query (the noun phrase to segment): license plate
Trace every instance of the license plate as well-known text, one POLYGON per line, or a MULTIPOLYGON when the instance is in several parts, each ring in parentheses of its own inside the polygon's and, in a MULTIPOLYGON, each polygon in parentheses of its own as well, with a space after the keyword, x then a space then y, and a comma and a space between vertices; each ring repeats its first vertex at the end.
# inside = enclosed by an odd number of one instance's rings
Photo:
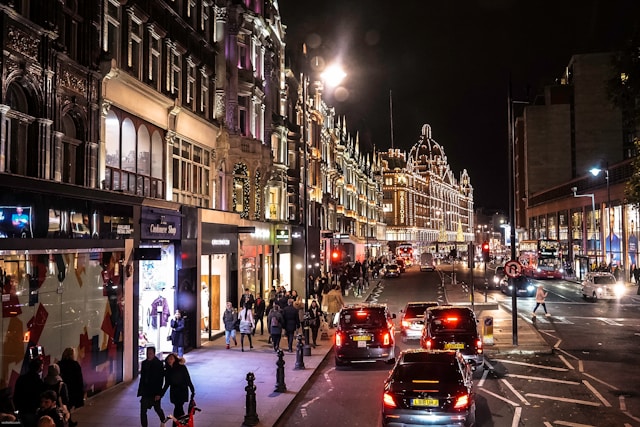
POLYGON ((444 348, 445 349, 449 350, 450 349, 464 349, 465 347, 464 343, 445 343, 444 348))
POLYGON ((360 348, 366 348, 367 346, 367 341, 357 341, 357 347, 360 348))
POLYGON ((353 336, 353 341, 367 341, 371 340, 371 337, 367 335, 368 336, 359 335, 357 336, 353 336))
POLYGON ((412 399, 412 406, 431 407, 435 407, 439 406, 439 400, 437 399, 412 399))

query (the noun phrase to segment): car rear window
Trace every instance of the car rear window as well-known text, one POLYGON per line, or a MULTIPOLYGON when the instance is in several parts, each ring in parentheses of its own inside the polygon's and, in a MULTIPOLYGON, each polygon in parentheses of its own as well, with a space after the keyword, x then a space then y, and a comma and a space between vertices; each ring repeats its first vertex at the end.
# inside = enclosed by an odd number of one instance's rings
POLYGON ((386 324, 386 319, 384 313, 379 310, 350 310, 342 312, 340 323, 343 328, 359 328, 380 327, 386 324))
POLYGON ((456 314, 452 314, 432 318, 431 323, 432 329, 435 333, 454 332, 476 332, 476 325, 472 318, 456 314))
POLYGON ((445 383, 458 382, 461 378, 461 374, 458 368, 453 363, 434 363, 424 362, 422 363, 411 363, 399 365, 395 373, 395 379, 402 382, 425 381, 435 381, 445 383))
POLYGON ((434 306, 434 304, 428 304, 430 305, 424 304, 426 305, 416 306, 411 306, 407 307, 405 313, 405 317, 410 318, 420 318, 424 317, 425 310, 430 307, 434 306))
POLYGON ((594 283, 597 284, 615 284, 616 282, 615 277, 611 276, 594 276, 594 283))

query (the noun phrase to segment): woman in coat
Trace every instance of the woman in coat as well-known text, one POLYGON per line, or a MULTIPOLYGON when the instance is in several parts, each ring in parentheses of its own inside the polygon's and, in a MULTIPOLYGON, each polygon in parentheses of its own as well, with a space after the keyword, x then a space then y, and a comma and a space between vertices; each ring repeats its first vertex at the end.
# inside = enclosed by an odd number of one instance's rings
POLYGON ((180 310, 176 310, 174 319, 170 323, 172 330, 171 335, 171 339, 173 346, 173 352, 177 353, 178 357, 183 357, 184 347, 184 332, 185 324, 180 310))
POLYGON ((332 289, 326 296, 327 306, 327 310, 330 316, 329 321, 329 327, 334 327, 335 315, 341 310, 344 305, 344 300, 337 284, 332 289))
POLYGON ((280 346, 280 342, 282 334, 282 330, 284 325, 284 319, 282 315, 281 310, 278 304, 274 304, 272 309, 269 313, 267 317, 267 323, 269 328, 269 332, 271 336, 271 340, 273 345, 274 351, 278 351, 280 346))
POLYGON ((317 301, 313 300, 310 306, 308 312, 309 318, 309 326, 311 329, 311 336, 314 348, 317 344, 317 338, 320 325, 323 314, 319 305, 317 301))
POLYGON ((252 334, 254 327, 254 322, 252 310, 252 306, 253 304, 249 302, 245 302, 245 304, 238 317, 240 319, 239 328, 241 335, 241 351, 244 352, 244 339, 246 335, 249 341, 250 349, 253 349, 252 340, 252 334))
MULTIPOLYGON (((195 389, 190 377, 187 367, 184 363, 184 359, 179 357, 174 353, 170 353, 165 359, 165 384, 162 393, 163 397, 168 388, 170 395, 170 402, 174 405, 173 418, 179 418, 185 414, 184 408, 184 404, 189 401, 189 389, 191 392, 191 400, 195 395, 195 389)), ((174 420, 174 427, 176 425, 174 420)))

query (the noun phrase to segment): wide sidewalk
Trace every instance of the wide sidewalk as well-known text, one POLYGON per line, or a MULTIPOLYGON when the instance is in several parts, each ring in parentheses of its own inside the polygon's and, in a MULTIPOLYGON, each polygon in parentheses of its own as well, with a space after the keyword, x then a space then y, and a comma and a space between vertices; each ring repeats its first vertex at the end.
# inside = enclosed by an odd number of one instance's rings
MULTIPOLYGON (((239 345, 227 350, 223 336, 208 342, 200 348, 188 352, 185 357, 196 391, 195 399, 202 412, 196 413, 195 422, 196 427, 221 427, 247 425, 270 426, 275 425, 299 392, 300 392, 326 356, 331 352, 333 341, 333 330, 329 329, 329 336, 324 339, 318 338, 318 347, 312 348, 310 356, 304 356, 304 369, 296 369, 296 353, 284 353, 284 374, 285 392, 276 392, 278 358, 267 341, 269 336, 257 333, 254 339, 254 349, 247 351, 249 345, 245 342, 245 352, 241 352, 239 345), (256 411, 259 421, 255 425, 249 417, 245 425, 247 391, 247 373, 255 374, 256 411)), ((116 386, 87 400, 86 405, 74 413, 74 419, 83 427, 139 426, 139 399, 136 395, 138 384, 137 379, 116 386)), ((524 321, 518 322, 519 346, 513 346, 511 337, 512 317, 496 303, 482 304, 478 303, 473 305, 481 321, 490 316, 493 321, 493 345, 485 347, 488 355, 504 352, 551 352, 550 348, 531 324, 524 321)), ((445 286, 448 303, 469 304, 469 295, 462 286, 449 284, 445 286)), ((345 298, 345 303, 363 302, 379 282, 372 280, 371 285, 361 298, 350 295, 345 298)), ((150 426, 158 426, 160 422, 156 414, 151 409, 148 413, 150 426)), ((161 403, 167 415, 173 410, 167 394, 161 403)), ((477 292, 476 301, 484 297, 477 292)), ((286 349, 286 338, 280 345, 286 349)))

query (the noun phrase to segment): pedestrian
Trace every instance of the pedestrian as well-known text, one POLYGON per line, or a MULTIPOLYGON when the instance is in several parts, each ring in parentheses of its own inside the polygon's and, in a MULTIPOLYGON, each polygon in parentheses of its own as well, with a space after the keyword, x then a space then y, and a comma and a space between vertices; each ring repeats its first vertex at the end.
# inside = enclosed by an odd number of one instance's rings
POLYGON ((184 336, 185 322, 181 311, 176 309, 174 319, 172 319, 170 325, 172 330, 171 335, 171 339, 173 347, 173 352, 178 354, 179 357, 183 357, 184 351, 184 336))
POLYGON ((5 379, 0 379, 0 426, 2 421, 16 421, 15 408, 12 399, 11 393, 11 389, 7 383, 5 379))
POLYGON ((241 335, 241 351, 244 352, 244 339, 246 335, 249 341, 250 349, 253 349, 252 340, 252 334, 254 327, 254 321, 252 312, 251 307, 251 303, 246 302, 243 308, 240 312, 238 316, 240 320, 239 327, 241 335))
POLYGON ((278 304, 274 304, 273 308, 269 313, 267 317, 267 322, 269 330, 271 341, 273 345, 274 351, 278 351, 280 347, 280 343, 284 324, 284 319, 278 304))
POLYGON ((232 339, 234 343, 234 346, 237 346, 235 324, 238 317, 236 312, 233 307, 232 302, 228 301, 226 304, 226 308, 223 314, 223 318, 222 318, 225 329, 225 333, 226 349, 230 349, 230 339, 232 339))
POLYGON ((51 417, 47 415, 43 415, 38 419, 37 423, 37 427, 56 427, 54 420, 51 417))
POLYGON ((263 335, 264 329, 264 323, 263 319, 265 314, 266 306, 265 300, 259 296, 256 299, 254 309, 254 316, 255 326, 253 331, 253 335, 255 335, 257 328, 257 324, 260 323, 261 327, 261 335, 263 335))
POLYGON ((298 311, 298 315, 300 324, 303 322, 304 318, 304 314, 305 308, 304 303, 302 299, 296 290, 293 290, 292 293, 291 298, 294 300, 293 305, 298 311))
POLYGON ((165 376, 163 362, 156 357, 156 348, 150 345, 146 350, 146 358, 141 364, 139 385, 138 389, 137 396, 141 397, 140 404, 140 418, 142 427, 148 427, 147 411, 151 408, 156 412, 161 422, 161 427, 165 427, 165 423, 167 419, 161 405, 161 400, 163 393, 163 385, 165 376))
POLYGON ((255 302, 255 298, 253 294, 251 292, 249 288, 245 288, 244 293, 241 298, 239 306, 243 308, 246 304, 250 310, 251 309, 252 309, 255 302))
MULTIPOLYGON (((76 353, 73 347, 68 347, 63 351, 61 359, 58 363, 60 370, 60 375, 67 386, 69 398, 68 409, 71 413, 75 409, 84 406, 85 392, 85 387, 81 365, 76 359, 76 353)), ((69 423, 71 427, 75 426, 75 421, 70 420, 69 423)))
POLYGON ((309 326, 311 329, 312 334, 311 335, 313 346, 316 347, 317 345, 317 337, 321 321, 323 314, 321 309, 317 301, 313 300, 309 308, 308 313, 309 326))
POLYGON ((293 306, 294 300, 291 298, 289 298, 287 306, 283 309, 284 328, 287 336, 288 344, 288 351, 293 352, 292 346, 293 348, 294 336, 295 332, 300 326, 300 322, 298 309, 293 306))
POLYGON ((329 314, 329 327, 332 328, 335 326, 335 318, 337 313, 341 310, 344 305, 344 300, 337 284, 332 289, 326 296, 327 306, 327 310, 329 314))
POLYGON ((165 384, 162 390, 163 397, 168 388, 169 390, 170 402, 175 405, 173 413, 174 420, 173 427, 177 426, 175 420, 185 415, 184 404, 195 397, 195 389, 190 377, 190 375, 183 358, 174 353, 170 353, 165 359, 165 384), (189 399, 189 389, 191 392, 191 396, 189 399))
POLYGON ((56 392, 57 398, 56 405, 64 415, 64 420, 67 421, 70 427, 74 427, 77 423, 70 420, 70 415, 68 410, 69 400, 68 387, 60 375, 60 367, 55 363, 48 366, 47 374, 43 379, 44 385, 46 390, 52 390, 56 392))
POLYGON ((542 306, 544 310, 545 314, 545 316, 549 317, 550 315, 547 311, 545 300, 548 294, 549 293, 545 292, 542 285, 538 285, 535 298, 536 298, 536 304, 534 309, 532 313, 534 318, 537 314, 535 313, 539 306, 542 306))
POLYGON ((41 358, 35 358, 30 361, 28 367, 28 371, 17 378, 14 388, 14 394, 13 399, 14 405, 19 414, 20 419, 23 427, 34 427, 37 423, 37 411, 41 404, 40 395, 45 391, 44 384, 41 377, 43 362, 41 358))
POLYGON ((65 421, 65 417, 61 409, 57 406, 58 396, 54 390, 46 390, 40 394, 40 404, 36 415, 38 420, 42 417, 48 416, 53 420, 55 427, 68 427, 68 423, 65 421))

